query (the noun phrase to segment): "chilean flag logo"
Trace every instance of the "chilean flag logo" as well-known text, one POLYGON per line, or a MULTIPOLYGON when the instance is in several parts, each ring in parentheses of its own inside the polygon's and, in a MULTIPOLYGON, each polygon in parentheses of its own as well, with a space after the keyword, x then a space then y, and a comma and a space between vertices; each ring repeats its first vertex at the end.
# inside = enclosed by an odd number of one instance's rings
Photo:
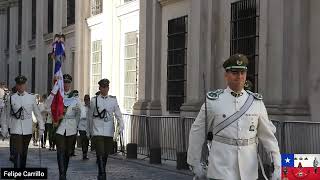
POLYGON ((282 167, 282 180, 320 180, 320 173, 318 170, 319 162, 320 158, 320 154, 283 154, 281 155, 282 167))

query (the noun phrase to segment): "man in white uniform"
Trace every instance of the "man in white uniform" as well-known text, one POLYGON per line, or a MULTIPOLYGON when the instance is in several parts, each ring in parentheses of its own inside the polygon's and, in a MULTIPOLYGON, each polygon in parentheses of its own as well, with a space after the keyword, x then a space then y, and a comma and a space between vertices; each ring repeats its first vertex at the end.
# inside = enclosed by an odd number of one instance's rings
POLYGON ((280 168, 281 162, 278 143, 276 137, 274 136, 275 128, 271 121, 268 118, 267 112, 261 95, 244 90, 244 85, 246 81, 248 58, 241 54, 234 54, 222 64, 226 71, 225 76, 228 87, 223 90, 212 91, 207 94, 207 119, 208 131, 213 133, 213 139, 211 149, 209 153, 208 162, 207 174, 205 174, 200 163, 202 145, 206 139, 205 130, 206 119, 205 110, 205 103, 202 107, 195 121, 192 126, 189 137, 188 162, 191 166, 196 177, 201 178, 205 175, 208 179, 231 180, 256 180, 258 177, 258 169, 257 146, 258 142, 262 143, 267 152, 271 154, 274 162, 275 169, 273 175, 273 179, 280 179, 281 173, 280 168))
POLYGON ((103 79, 98 82, 99 86, 100 94, 92 98, 88 114, 88 130, 87 135, 88 137, 93 136, 93 140, 95 143, 96 153, 98 168, 98 175, 97 180, 106 180, 106 172, 105 170, 108 156, 111 152, 113 147, 113 138, 115 129, 114 122, 114 115, 118 122, 120 127, 120 133, 124 130, 124 125, 122 116, 117 100, 115 96, 108 95, 109 89, 109 79, 103 79))
MULTIPOLYGON (((76 137, 79 120, 86 118, 85 110, 79 98, 76 90, 71 90, 72 77, 68 74, 63 74, 64 86, 64 98, 63 96, 64 104, 64 116, 56 130, 55 141, 57 148, 57 158, 59 170, 59 180, 66 180, 66 175, 70 157, 71 153, 72 155, 73 145, 74 141, 76 141, 76 137)), ((59 89, 55 85, 51 93, 48 97, 46 102, 48 107, 51 107, 54 95, 56 94, 59 89)))
MULTIPOLYGON (((36 96, 26 92, 26 84, 27 78, 21 75, 15 78, 17 92, 9 97, 8 103, 9 103, 5 111, 6 117, 1 118, 3 119, 7 119, 11 118, 11 126, 10 130, 12 140, 12 144, 14 148, 14 168, 25 168, 26 166, 27 154, 28 150, 28 146, 30 142, 32 134, 32 112, 36 117, 36 119, 39 124, 39 134, 42 135, 44 131, 44 123, 40 112, 36 102, 36 96)), ((2 134, 5 138, 9 136, 8 129, 8 120, 2 120, 2 134)))

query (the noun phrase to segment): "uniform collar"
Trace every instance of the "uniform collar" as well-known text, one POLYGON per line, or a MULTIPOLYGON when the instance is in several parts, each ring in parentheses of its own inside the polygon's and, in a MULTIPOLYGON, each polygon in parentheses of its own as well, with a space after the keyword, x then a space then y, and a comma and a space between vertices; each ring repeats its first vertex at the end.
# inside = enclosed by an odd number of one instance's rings
POLYGON ((226 92, 232 95, 232 96, 237 98, 238 97, 243 96, 241 95, 245 94, 245 90, 243 88, 240 93, 237 93, 235 92, 231 89, 230 89, 229 85, 226 89, 226 92))
POLYGON ((72 92, 71 91, 70 89, 67 93, 65 90, 64 95, 68 95, 72 92))
POLYGON ((26 94, 25 91, 21 93, 17 92, 17 95, 20 96, 24 96, 26 94))
POLYGON ((103 99, 107 99, 109 96, 108 95, 104 96, 103 96, 100 94, 99 96, 103 99))

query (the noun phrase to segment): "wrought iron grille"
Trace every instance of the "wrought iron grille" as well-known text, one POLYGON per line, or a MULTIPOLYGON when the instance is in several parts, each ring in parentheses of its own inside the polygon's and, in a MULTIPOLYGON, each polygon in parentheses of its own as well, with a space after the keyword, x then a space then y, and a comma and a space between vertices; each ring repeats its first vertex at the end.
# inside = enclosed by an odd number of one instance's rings
POLYGON ((54 18, 53 14, 54 16, 53 12, 54 4, 53 0, 48 0, 48 20, 47 24, 48 23, 47 25, 48 33, 52 33, 53 31, 53 22, 54 18))
POLYGON ((103 0, 91 0, 91 14, 92 16, 102 13, 103 9, 103 0))
POLYGON ((32 81, 31 92, 34 93, 35 93, 35 89, 36 75, 36 58, 34 57, 32 57, 32 72, 31 77, 32 75, 32 81))
POLYGON ((187 33, 188 23, 187 25, 188 17, 185 16, 174 19, 168 21, 168 40, 167 71, 167 110, 172 113, 179 112, 181 105, 185 102, 186 92, 186 77, 187 43, 187 33))
POLYGON ((21 45, 22 33, 22 0, 19 0, 18 3, 18 45, 21 45))
POLYGON ((251 81, 253 85, 253 91, 258 91, 258 68, 259 54, 258 56, 259 48, 259 0, 241 0, 231 4, 231 45, 230 54, 240 53, 244 54, 248 57, 249 61, 247 79, 251 81))
POLYGON ((75 0, 67 0, 67 26, 74 24, 75 24, 75 0))
POLYGON ((36 0, 32 0, 32 25, 31 29, 32 35, 31 33, 32 39, 35 39, 36 35, 36 0))
POLYGON ((10 7, 7 7, 7 30, 6 34, 7 32, 6 45, 6 49, 8 50, 9 49, 10 41, 10 7))

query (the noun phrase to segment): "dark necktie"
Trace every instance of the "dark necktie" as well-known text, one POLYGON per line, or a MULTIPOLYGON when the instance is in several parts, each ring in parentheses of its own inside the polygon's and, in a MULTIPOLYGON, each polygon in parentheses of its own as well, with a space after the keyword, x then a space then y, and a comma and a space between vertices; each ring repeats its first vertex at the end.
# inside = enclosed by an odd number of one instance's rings
POLYGON ((234 92, 231 92, 231 96, 232 95, 235 97, 239 97, 243 95, 243 93, 242 92, 238 93, 234 92))

